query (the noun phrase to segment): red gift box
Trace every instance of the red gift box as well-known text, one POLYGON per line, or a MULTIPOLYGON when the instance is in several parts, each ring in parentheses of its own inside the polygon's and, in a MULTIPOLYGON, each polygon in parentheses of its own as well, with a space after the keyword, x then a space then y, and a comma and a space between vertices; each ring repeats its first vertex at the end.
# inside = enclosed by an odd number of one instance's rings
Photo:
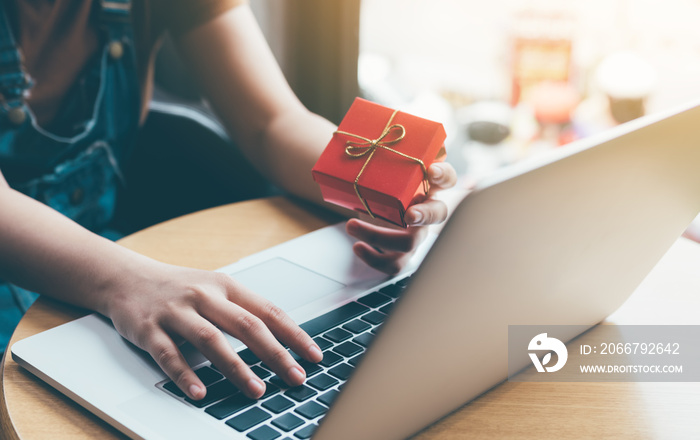
POLYGON ((428 190, 427 169, 433 162, 444 160, 444 142, 446 135, 442 124, 391 109, 357 97, 312 170, 313 178, 320 186, 325 201, 380 218, 403 227, 407 227, 403 214, 409 206, 424 199, 428 190))

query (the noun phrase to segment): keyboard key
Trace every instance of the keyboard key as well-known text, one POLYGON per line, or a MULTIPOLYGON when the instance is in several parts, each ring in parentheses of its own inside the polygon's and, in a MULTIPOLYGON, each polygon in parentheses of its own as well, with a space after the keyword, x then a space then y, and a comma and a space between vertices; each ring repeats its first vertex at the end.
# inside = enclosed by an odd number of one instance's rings
POLYGON ((269 371, 261 367, 256 365, 251 367, 252 372, 256 375, 261 379, 265 379, 268 377, 272 375, 273 374, 269 371))
POLYGON ((352 342, 348 341, 342 344, 335 347, 333 351, 343 356, 348 358, 353 356, 363 351, 362 347, 352 342))
POLYGON ((324 369, 318 364, 314 363, 304 360, 303 360, 299 363, 306 373, 307 377, 310 377, 322 371, 324 369))
POLYGON ((357 317, 368 310, 368 308, 356 302, 351 302, 300 325, 300 327, 312 337, 317 336, 322 333, 345 322, 357 317))
POLYGON ((317 427, 318 426, 314 424, 310 424, 299 430, 299 431, 295 432, 294 436, 300 439, 306 439, 310 438, 317 427))
POLYGON ((350 376, 354 369, 354 368, 349 365, 345 363, 343 363, 334 367, 327 372, 341 380, 347 380, 350 376))
POLYGON ((294 406, 294 402, 288 399, 281 395, 278 395, 262 403, 262 406, 266 409, 274 413, 278 414, 294 406))
POLYGON ((394 307, 395 303, 390 303, 378 309, 380 312, 388 315, 394 307))
POLYGON ((358 334, 368 330, 372 326, 367 323, 358 319, 349 322, 344 325, 343 324, 343 328, 353 333, 358 334))
POLYGON ((312 397, 318 392, 304 385, 301 385, 296 387, 288 389, 284 394, 289 397, 299 402, 304 401, 312 397))
POLYGON ((290 413, 287 413, 271 421, 271 423, 275 426, 287 432, 288 432, 304 424, 304 420, 290 413))
POLYGON ((205 409, 205 412, 220 420, 251 406, 256 403, 256 401, 247 397, 242 393, 238 393, 228 398, 205 409))
POLYGON ((280 387, 279 387, 274 384, 267 382, 265 383, 266 387, 264 394, 258 400, 262 400, 267 398, 281 391, 280 387))
POLYGON ((378 292, 373 292, 357 300, 360 303, 372 308, 376 308, 391 301, 391 298, 378 292))
POLYGON ((269 382, 281 388, 289 388, 289 385, 281 378, 277 375, 275 375, 269 379, 269 382))
POLYGON ((335 353, 331 351, 327 351, 323 353, 323 358, 319 365, 321 365, 325 367, 329 367, 338 363, 342 361, 342 357, 336 353, 335 353))
POLYGON ((273 440, 279 438, 282 434, 267 425, 264 425, 248 433, 247 436, 253 440, 273 440))
POLYGON ((198 376, 203 383, 205 387, 217 381, 221 380, 224 376, 220 373, 209 367, 204 367, 199 369, 195 370, 195 374, 198 376))
POLYGON ((362 358, 362 354, 361 354, 354 357, 347 361, 348 363, 354 367, 356 367, 361 359, 362 358))
POLYGON ((380 292, 393 298, 398 298, 401 293, 405 290, 405 286, 398 283, 392 285, 386 286, 379 290, 380 292))
POLYGON ((369 346, 374 337, 375 336, 371 333, 364 333, 354 338, 353 341, 365 347, 369 346))
POLYGON ((412 275, 410 275, 398 281, 394 284, 405 288, 406 287, 410 284, 412 275))
POLYGON ((330 388, 339 383, 338 380, 324 373, 317 376, 307 381, 307 384, 321 391, 324 391, 330 388))
POLYGON ((302 360, 303 358, 299 355, 293 351, 291 350, 287 350, 288 352, 296 362, 298 362, 302 360))
POLYGON ((245 431, 272 417, 270 414, 260 408, 254 407, 247 411, 234 417, 225 423, 240 432, 245 431))
POLYGON ((325 405, 330 407, 332 403, 339 393, 337 390, 331 390, 327 392, 318 397, 317 400, 324 404, 325 405))
POLYGON ((352 337, 351 333, 341 328, 336 328, 324 334, 324 337, 334 342, 338 343, 348 339, 352 337))
POLYGON ((333 345, 333 343, 324 338, 320 336, 315 338, 314 337, 314 342, 316 342, 316 343, 322 351, 325 350, 333 345))
POLYGON ((186 397, 186 401, 199 408, 202 408, 214 402, 222 399, 228 396, 238 393, 239 391, 232 383, 227 380, 223 380, 207 387, 207 395, 202 400, 193 400, 186 397))
POLYGON ((310 401, 306 403, 295 409, 295 412, 310 420, 312 420, 326 413, 327 412, 327 408, 314 401, 310 401))
POLYGON ((238 354, 244 362, 248 365, 253 365, 261 361, 260 360, 250 349, 249 349, 247 348, 243 350, 238 352, 238 354))
POLYGON ((383 323, 383 322, 386 317, 384 314, 376 311, 372 311, 372 312, 366 314, 361 317, 361 319, 370 323, 376 325, 383 323))
POLYGON ((179 397, 185 397, 185 395, 177 386, 174 382, 170 381, 163 384, 163 388, 179 397))

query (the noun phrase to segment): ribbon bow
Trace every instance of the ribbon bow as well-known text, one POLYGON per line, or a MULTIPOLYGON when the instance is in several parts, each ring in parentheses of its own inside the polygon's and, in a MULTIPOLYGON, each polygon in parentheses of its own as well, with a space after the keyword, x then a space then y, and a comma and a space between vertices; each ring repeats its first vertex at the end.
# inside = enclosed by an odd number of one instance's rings
POLYGON ((359 199, 369 215, 373 218, 375 217, 366 200, 361 194, 359 190, 359 180, 369 163, 378 149, 383 149, 391 152, 410 160, 414 161, 420 165, 423 172, 423 187, 427 195, 429 189, 428 176, 426 167, 424 163, 421 159, 407 155, 390 147, 399 142, 405 137, 406 131, 405 127, 400 124, 391 124, 394 118, 398 112, 396 109, 392 114, 383 131, 379 137, 375 139, 371 139, 355 134, 338 130, 333 134, 340 134, 352 137, 360 140, 362 142, 352 141, 346 141, 345 148, 345 154, 352 158, 358 158, 367 157, 354 182, 354 189, 359 199), (398 130, 398 135, 392 138, 389 137, 391 133, 398 130))

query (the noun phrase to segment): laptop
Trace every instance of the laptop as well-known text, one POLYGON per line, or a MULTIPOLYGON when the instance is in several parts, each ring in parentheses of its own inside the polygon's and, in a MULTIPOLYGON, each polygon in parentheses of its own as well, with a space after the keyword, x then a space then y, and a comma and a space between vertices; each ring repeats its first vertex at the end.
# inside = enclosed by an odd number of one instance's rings
MULTIPOLYGON (((391 279, 363 265, 351 253, 352 241, 337 224, 264 251, 220 269, 281 306, 315 338, 324 351, 323 365, 303 364, 309 376, 304 386, 288 389, 251 352, 231 337, 242 357, 268 384, 268 393, 259 401, 246 400, 199 354, 185 346, 187 358, 208 385, 210 397, 203 404, 186 400, 147 355, 120 337, 107 320, 93 314, 15 343, 11 349, 13 360, 132 438, 155 439, 202 438, 243 438, 395 439, 408 437, 507 379, 507 325, 541 325, 560 324, 595 325, 621 305, 700 210, 700 107, 694 106, 673 112, 643 118, 553 152, 549 157, 515 165, 491 176, 459 203, 430 249, 427 244, 405 272, 391 279)), ((557 336, 569 340, 576 334, 557 336)))

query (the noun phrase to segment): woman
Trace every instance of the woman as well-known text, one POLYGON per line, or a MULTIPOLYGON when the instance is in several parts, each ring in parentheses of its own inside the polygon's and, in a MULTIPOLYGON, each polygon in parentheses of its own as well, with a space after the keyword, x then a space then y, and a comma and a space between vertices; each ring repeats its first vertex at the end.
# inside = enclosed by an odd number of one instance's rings
MULTIPOLYGON (((291 386, 302 384, 306 373, 277 340, 283 342, 308 361, 317 362, 323 357, 317 345, 279 309, 225 275, 164 264, 122 248, 100 235, 112 218, 115 196, 122 180, 120 167, 128 153, 145 111, 151 88, 151 54, 162 31, 169 30, 213 108, 250 161, 280 188, 321 204, 320 193, 309 172, 336 127, 305 109, 291 91, 272 56, 248 6, 242 0, 135 0, 8 0, 0 10, 0 230, 0 300, 6 345, 11 329, 38 292, 98 312, 111 319, 119 333, 147 352, 189 397, 200 400, 207 391, 178 351, 178 341, 189 340, 231 381, 253 399, 262 395, 265 387, 227 343, 222 330, 241 340, 291 386)), ((347 231, 359 240, 353 251, 369 265, 389 273, 396 273, 425 235, 423 226, 445 220, 448 211, 443 203, 430 199, 407 210, 408 230, 397 230, 353 219, 347 222, 347 231)), ((435 164, 428 171, 433 190, 454 186, 456 175, 449 164, 435 164)))

